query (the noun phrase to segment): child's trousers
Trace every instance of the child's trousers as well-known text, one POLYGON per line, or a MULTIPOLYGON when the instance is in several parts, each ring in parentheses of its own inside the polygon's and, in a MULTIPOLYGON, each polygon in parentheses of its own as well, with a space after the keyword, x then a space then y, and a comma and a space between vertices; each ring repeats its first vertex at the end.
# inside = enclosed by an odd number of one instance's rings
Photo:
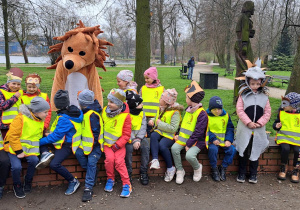
POLYGON ((250 163, 249 166, 250 175, 256 175, 257 173, 258 164, 258 160, 254 161, 250 161, 249 158, 252 150, 253 138, 252 136, 250 140, 250 141, 247 147, 244 152, 243 157, 239 156, 239 174, 246 174, 247 172, 248 159, 250 163))
MULTIPOLYGON (((225 169, 226 168, 231 164, 236 153, 236 150, 234 146, 232 145, 229 147, 222 147, 225 153, 224 160, 223 158, 222 165, 225 169)), ((217 162, 218 156, 217 158, 219 147, 214 144, 209 144, 208 155, 210 163, 212 168, 216 168, 217 166, 217 162)))
POLYGON ((10 168, 10 160, 8 154, 4 150, 0 150, 0 187, 3 187, 5 185, 7 177, 8 177, 10 168))
MULTIPOLYGON (((20 179, 22 167, 21 163, 21 159, 20 159, 14 154, 12 154, 8 153, 9 158, 11 163, 11 171, 14 185, 21 185, 21 177, 20 179)), ((32 181, 35 171, 35 167, 37 164, 39 160, 37 156, 35 156, 31 155, 33 156, 28 156, 24 158, 26 159, 28 164, 27 169, 27 174, 26 172, 25 180, 27 180, 30 182, 32 181)))
POLYGON ((115 169, 117 170, 121 177, 121 179, 123 183, 124 186, 126 184, 130 185, 130 181, 128 173, 125 162, 126 148, 124 147, 119 149, 115 152, 109 147, 108 146, 104 146, 105 160, 105 162, 104 160, 107 176, 107 178, 110 179, 114 180, 115 178, 115 169))
POLYGON ((299 165, 298 159, 300 152, 300 147, 298 146, 288 144, 284 143, 282 143, 281 145, 280 143, 281 151, 281 164, 288 164, 288 158, 290 150, 291 149, 293 148, 294 157, 293 160, 293 164, 294 168, 298 163, 299 165))

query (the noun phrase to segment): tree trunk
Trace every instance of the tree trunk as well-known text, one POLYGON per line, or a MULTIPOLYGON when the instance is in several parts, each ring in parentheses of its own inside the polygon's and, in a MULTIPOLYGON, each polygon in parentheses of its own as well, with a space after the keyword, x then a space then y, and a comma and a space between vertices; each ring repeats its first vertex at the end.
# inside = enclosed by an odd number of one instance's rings
POLYGON ((163 9, 163 1, 160 1, 160 4, 158 6, 158 22, 160 38, 160 43, 161 59, 161 64, 165 65, 165 60, 164 56, 165 52, 164 40, 164 36, 163 19, 162 11, 163 9))
POLYGON ((136 16, 137 20, 136 25, 136 48, 135 69, 135 79, 140 89, 144 83, 145 83, 143 75, 144 71, 150 67, 150 15, 150 11, 149 0, 136 0, 136 16))
POLYGON ((28 57, 26 51, 26 45, 21 45, 21 47, 24 59, 26 65, 27 64, 30 63, 28 61, 28 57))
POLYGON ((6 65, 6 69, 10 69, 11 67, 9 53, 9 48, 8 31, 8 19, 7 4, 7 0, 2 0, 3 17, 4 25, 4 31, 5 45, 5 49, 6 65))
POLYGON ((225 59, 225 53, 223 52, 216 52, 216 54, 218 61, 220 67, 222 68, 226 68, 225 59))
POLYGON ((292 73, 291 71, 290 81, 288 87, 286 91, 286 94, 290 92, 295 92, 300 93, 300 35, 298 38, 298 44, 296 54, 294 59, 294 63, 292 73))

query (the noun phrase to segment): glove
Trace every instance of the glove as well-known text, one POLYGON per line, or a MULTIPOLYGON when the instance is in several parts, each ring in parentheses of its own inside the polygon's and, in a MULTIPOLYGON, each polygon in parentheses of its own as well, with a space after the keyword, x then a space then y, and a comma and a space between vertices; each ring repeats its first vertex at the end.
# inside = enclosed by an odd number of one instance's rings
POLYGON ((115 143, 111 148, 114 152, 115 152, 120 149, 115 143))

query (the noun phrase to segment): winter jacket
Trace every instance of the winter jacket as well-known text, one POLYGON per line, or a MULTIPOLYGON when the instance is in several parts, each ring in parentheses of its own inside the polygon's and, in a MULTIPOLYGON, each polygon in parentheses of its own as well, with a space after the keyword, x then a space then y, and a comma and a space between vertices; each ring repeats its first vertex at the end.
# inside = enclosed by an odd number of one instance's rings
MULTIPOLYGON (((10 108, 18 101, 18 97, 14 96, 7 100, 5 100, 5 98, 1 91, 0 92, 0 128, 1 130, 4 129, 8 130, 9 129, 9 125, 7 124, 2 124, 2 112, 10 108)), ((2 89, 6 91, 11 92, 11 90, 9 89, 7 84, 3 84, 5 85, 0 86, 0 89, 2 89)))
MULTIPOLYGON (((22 115, 24 115, 36 121, 41 122, 41 120, 34 116, 32 112, 31 113, 27 106, 23 104, 23 105, 20 106, 19 112, 20 112, 15 118, 10 125, 10 128, 5 138, 4 143, 4 148, 6 152, 9 152, 9 147, 10 145, 12 149, 16 154, 16 155, 20 154, 23 152, 22 147, 20 140, 21 135, 22 137, 23 123, 23 119, 22 115)), ((43 131, 41 129, 41 136, 43 131)))
MULTIPOLYGON (((276 128, 276 124, 280 122, 281 122, 279 116, 280 111, 281 111, 285 110, 283 108, 279 108, 278 111, 277 117, 273 124, 273 129, 277 131, 278 131, 282 128, 276 128)), ((295 111, 285 111, 288 113, 300 113, 300 110, 299 109, 294 112, 295 111)))
POLYGON ((81 123, 83 119, 83 115, 82 111, 78 109, 78 107, 72 105, 65 109, 57 111, 58 116, 61 116, 58 120, 57 125, 54 131, 46 137, 40 139, 40 145, 42 145, 51 144, 56 142, 65 137, 65 143, 72 143, 72 138, 73 136, 76 132, 75 128, 71 121, 71 120, 78 123, 81 123))
MULTIPOLYGON (((225 141, 231 141, 229 142, 233 143, 234 137, 234 126, 229 115, 228 115, 229 117, 227 126, 225 136, 225 141)), ((209 136, 209 143, 213 143, 213 141, 217 140, 217 138, 214 133, 210 132, 209 130, 207 135, 209 136)), ((206 111, 208 116, 210 116, 214 117, 214 116, 208 108, 206 111)), ((221 115, 219 116, 223 116, 227 114, 225 110, 223 108, 221 115)))
POLYGON ((195 57, 191 57, 191 58, 188 62, 188 69, 190 67, 194 67, 195 66, 195 62, 192 58, 193 58, 195 57))

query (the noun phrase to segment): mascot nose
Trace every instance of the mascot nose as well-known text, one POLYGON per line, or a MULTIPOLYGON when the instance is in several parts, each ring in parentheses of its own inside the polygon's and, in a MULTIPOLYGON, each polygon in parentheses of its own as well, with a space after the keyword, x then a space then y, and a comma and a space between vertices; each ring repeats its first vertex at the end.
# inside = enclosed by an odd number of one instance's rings
POLYGON ((65 63, 65 67, 68 69, 72 69, 74 65, 74 62, 71 60, 67 60, 65 63))

